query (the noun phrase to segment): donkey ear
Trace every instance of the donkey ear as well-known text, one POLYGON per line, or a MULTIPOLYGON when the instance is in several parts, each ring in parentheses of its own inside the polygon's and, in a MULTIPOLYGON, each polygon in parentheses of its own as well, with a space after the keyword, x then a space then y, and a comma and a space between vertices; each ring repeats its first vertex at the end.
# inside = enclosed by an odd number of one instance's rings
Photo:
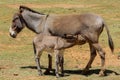
POLYGON ((24 9, 23 10, 23 6, 20 6, 19 8, 19 12, 22 13, 24 9))

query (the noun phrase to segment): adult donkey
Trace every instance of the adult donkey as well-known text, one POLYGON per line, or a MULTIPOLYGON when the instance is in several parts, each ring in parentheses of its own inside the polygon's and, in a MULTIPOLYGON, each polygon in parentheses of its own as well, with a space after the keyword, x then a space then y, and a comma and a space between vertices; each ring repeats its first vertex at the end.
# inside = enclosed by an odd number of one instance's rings
POLYGON ((97 51, 101 58, 101 70, 99 74, 101 76, 105 75, 104 74, 105 68, 105 53, 101 46, 100 45, 98 39, 99 41, 99 37, 102 32, 104 27, 105 27, 106 31, 107 31, 109 46, 112 52, 114 51, 114 45, 108 29, 108 28, 105 23, 103 19, 99 16, 95 14, 89 14, 91 13, 84 14, 64 15, 48 15, 42 14, 33 10, 29 8, 24 6, 20 6, 19 11, 19 12, 15 18, 14 16, 13 22, 17 19, 19 19, 19 21, 17 25, 12 24, 14 25, 11 27, 10 28, 10 35, 15 38, 20 31, 24 28, 24 23, 26 26, 26 27, 33 31, 37 33, 41 33, 42 32, 47 35, 49 35, 61 37, 67 38, 68 35, 73 35, 71 36, 80 35, 89 43, 90 48, 90 52, 91 54, 90 59, 83 72, 84 72, 88 71, 91 66, 91 65, 93 61, 96 56, 96 51, 97 51))

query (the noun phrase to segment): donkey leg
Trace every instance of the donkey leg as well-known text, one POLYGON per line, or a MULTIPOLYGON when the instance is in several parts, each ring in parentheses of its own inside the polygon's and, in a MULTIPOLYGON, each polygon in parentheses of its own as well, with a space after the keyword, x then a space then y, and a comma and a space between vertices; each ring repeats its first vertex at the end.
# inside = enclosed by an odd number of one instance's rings
POLYGON ((64 76, 64 57, 65 56, 61 55, 59 57, 59 62, 61 70, 61 76, 64 76))
POLYGON ((37 65, 38 75, 40 75, 41 77, 42 73, 42 72, 40 64, 40 58, 42 54, 42 53, 43 52, 39 51, 36 50, 35 60, 37 65))
POLYGON ((52 57, 48 52, 48 69, 45 69, 47 70, 43 73, 46 74, 50 74, 50 70, 52 70, 52 57))
POLYGON ((33 44, 35 57, 35 61, 37 65, 38 75, 42 76, 40 75, 42 75, 42 71, 40 65, 40 59, 42 52, 43 48, 36 48, 34 42, 33 44))
POLYGON ((99 72, 99 76, 104 76, 105 74, 104 75, 105 67, 105 53, 101 47, 98 43, 93 44, 94 48, 95 47, 99 54, 101 59, 101 71, 99 72))
POLYGON ((91 66, 91 65, 93 62, 96 56, 96 50, 89 42, 90 52, 90 59, 88 63, 82 73, 82 74, 86 74, 89 70, 89 69, 91 66))
POLYGON ((42 71, 40 66, 40 62, 38 57, 36 57, 35 60, 37 65, 38 75, 42 76, 40 75, 42 75, 42 71))
POLYGON ((61 75, 64 76, 64 57, 62 55, 61 64, 61 75))
POLYGON ((50 71, 52 68, 52 57, 49 53, 48 55, 49 63, 48 67, 50 71))
POLYGON ((55 54, 55 72, 57 79, 59 76, 59 50, 54 50, 55 54))

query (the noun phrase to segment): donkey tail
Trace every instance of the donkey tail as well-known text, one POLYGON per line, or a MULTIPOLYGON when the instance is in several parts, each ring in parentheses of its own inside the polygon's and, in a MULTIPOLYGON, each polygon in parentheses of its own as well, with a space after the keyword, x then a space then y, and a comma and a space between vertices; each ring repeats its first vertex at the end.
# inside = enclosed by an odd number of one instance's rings
POLYGON ((108 38, 109 46, 112 52, 114 52, 114 45, 113 41, 109 32, 109 30, 106 24, 104 24, 104 26, 107 32, 108 38))

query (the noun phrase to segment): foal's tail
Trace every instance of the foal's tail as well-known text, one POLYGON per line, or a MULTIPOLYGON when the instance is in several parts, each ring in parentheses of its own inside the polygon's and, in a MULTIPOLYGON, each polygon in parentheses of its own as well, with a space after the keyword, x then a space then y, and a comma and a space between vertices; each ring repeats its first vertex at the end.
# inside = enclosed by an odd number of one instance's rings
POLYGON ((114 45, 113 41, 109 32, 109 30, 106 24, 104 24, 104 26, 107 32, 108 38, 109 46, 112 52, 114 52, 114 45))

